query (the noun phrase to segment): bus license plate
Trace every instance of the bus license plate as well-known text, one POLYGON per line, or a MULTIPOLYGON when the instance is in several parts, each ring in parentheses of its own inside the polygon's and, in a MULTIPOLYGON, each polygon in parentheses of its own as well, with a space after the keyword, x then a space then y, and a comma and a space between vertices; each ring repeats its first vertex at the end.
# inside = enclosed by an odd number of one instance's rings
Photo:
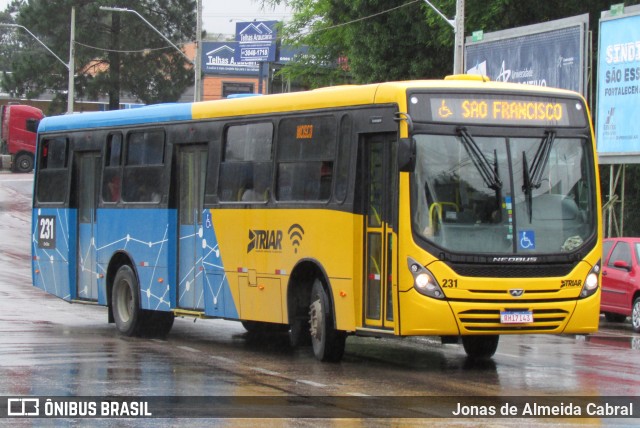
POLYGON ((533 313, 530 311, 525 311, 523 312, 500 312, 500 322, 504 324, 533 323, 533 313))

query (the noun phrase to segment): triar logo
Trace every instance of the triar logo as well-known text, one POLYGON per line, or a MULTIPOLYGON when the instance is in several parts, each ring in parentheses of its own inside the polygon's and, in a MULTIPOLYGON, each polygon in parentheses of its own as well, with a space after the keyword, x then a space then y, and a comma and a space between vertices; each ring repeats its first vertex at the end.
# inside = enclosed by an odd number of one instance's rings
POLYGON ((282 251, 282 242, 283 232, 280 230, 249 230, 249 242, 247 252, 248 253, 254 250, 259 251, 282 251))

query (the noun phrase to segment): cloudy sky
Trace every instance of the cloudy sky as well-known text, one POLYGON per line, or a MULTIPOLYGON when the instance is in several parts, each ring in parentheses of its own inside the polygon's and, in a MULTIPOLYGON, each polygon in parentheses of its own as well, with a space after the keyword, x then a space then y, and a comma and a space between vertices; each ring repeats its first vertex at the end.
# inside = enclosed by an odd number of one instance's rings
MULTIPOLYGON (((271 9, 261 10, 259 0, 202 0, 203 8, 203 28, 210 34, 235 34, 235 21, 269 20, 275 20, 280 21, 285 19, 289 14, 289 10, 284 7, 279 7, 274 10, 271 9)), ((130 0, 122 0, 121 7, 126 7, 134 9, 130 0)), ((0 11, 5 9, 10 0, 0 0, 0 11)))

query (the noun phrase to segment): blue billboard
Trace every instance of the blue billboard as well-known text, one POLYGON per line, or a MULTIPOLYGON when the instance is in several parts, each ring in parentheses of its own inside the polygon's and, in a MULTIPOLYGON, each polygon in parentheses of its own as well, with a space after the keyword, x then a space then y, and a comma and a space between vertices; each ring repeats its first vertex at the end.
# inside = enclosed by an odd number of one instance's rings
MULTIPOLYGON (((203 74, 237 75, 252 76, 258 76, 260 63, 252 61, 237 61, 236 56, 236 51, 238 48, 238 42, 229 41, 225 42, 202 42, 202 54, 201 61, 203 74)), ((292 47, 282 46, 275 61, 280 64, 286 64, 307 53, 307 48, 292 47)))
POLYGON ((202 72, 207 74, 242 75, 257 76, 259 71, 259 65, 257 62, 245 61, 237 61, 235 53, 238 47, 237 42, 203 42, 202 49, 202 72))
POLYGON ((277 32, 275 27, 278 21, 254 21, 252 22, 240 22, 236 23, 236 41, 238 44, 238 48, 235 53, 236 61, 239 62, 247 61, 260 62, 274 62, 276 59, 276 50, 277 32))
MULTIPOLYGON (((602 163, 640 163, 640 9, 636 9, 636 13, 611 16, 609 12, 603 12, 600 24, 599 41, 596 137, 598 153, 602 163)), ((625 8, 625 13, 630 9, 625 8)))

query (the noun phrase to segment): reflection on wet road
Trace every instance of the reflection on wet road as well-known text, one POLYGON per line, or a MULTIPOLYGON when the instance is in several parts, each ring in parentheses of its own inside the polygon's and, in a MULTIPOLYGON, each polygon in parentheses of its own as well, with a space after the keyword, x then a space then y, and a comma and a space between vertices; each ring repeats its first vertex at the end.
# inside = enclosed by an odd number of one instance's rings
MULTIPOLYGON (((640 335, 634 333, 628 320, 621 324, 607 323, 602 317, 600 333, 589 336, 502 336, 496 356, 490 361, 476 364, 468 361, 460 345, 443 345, 437 340, 427 338, 394 340, 366 338, 348 338, 344 361, 338 364, 323 364, 314 359, 309 349, 290 349, 286 334, 253 335, 246 332, 239 323, 221 320, 178 319, 167 340, 121 337, 107 321, 107 308, 66 303, 31 286, 29 238, 30 216, 25 214, 29 206, 24 183, 16 187, 3 184, 0 190, 0 206, 17 212, 0 211, 0 335, 1 396, 109 396, 118 395, 153 396, 341 396, 345 397, 394 396, 640 396, 640 335), (8 200, 15 201, 9 209, 8 200)), ((295 421, 290 426, 309 426, 311 422, 295 421)), ((460 426, 472 421, 458 421, 460 426)), ((630 420, 619 420, 622 425, 630 420)))

